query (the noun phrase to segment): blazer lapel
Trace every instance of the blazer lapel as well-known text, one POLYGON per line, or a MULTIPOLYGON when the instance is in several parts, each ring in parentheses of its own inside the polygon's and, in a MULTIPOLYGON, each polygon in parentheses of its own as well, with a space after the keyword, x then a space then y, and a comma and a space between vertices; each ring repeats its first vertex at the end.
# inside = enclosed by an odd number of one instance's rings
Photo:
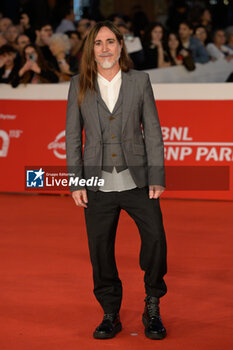
POLYGON ((97 82, 97 81, 96 79, 95 86, 97 91, 96 98, 97 96, 97 101, 101 104, 104 109, 106 109, 110 114, 110 112, 106 104, 102 98, 101 95, 99 86, 97 82))
POLYGON ((122 100, 123 98, 122 105, 122 133, 124 132, 124 128, 125 128, 131 106, 133 99, 134 87, 132 83, 132 79, 129 71, 127 74, 126 72, 122 72, 122 100))
POLYGON ((119 92, 118 98, 115 104, 114 108, 112 112, 112 114, 114 114, 122 103, 122 87, 123 85, 121 81, 121 84, 119 92))

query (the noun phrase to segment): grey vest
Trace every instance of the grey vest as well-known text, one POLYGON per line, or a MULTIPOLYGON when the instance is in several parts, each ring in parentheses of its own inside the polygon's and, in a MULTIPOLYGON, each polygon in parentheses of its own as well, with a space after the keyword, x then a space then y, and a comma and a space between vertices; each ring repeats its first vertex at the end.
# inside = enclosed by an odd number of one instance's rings
POLYGON ((122 117, 122 83, 119 93, 119 95, 113 110, 111 114, 108 108, 101 96, 99 88, 97 83, 97 104, 100 123, 102 135, 103 143, 103 157, 102 170, 112 173, 113 167, 115 167, 117 172, 120 172, 128 168, 127 167, 121 144, 122 117))

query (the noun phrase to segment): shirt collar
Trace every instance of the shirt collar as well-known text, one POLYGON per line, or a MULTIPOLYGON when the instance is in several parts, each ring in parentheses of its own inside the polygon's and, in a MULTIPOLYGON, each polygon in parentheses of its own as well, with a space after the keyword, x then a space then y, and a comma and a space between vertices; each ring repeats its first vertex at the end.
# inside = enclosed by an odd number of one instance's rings
POLYGON ((105 78, 98 72, 98 80, 99 80, 105 85, 111 85, 113 84, 121 78, 121 68, 116 75, 115 75, 111 81, 109 81, 105 78))

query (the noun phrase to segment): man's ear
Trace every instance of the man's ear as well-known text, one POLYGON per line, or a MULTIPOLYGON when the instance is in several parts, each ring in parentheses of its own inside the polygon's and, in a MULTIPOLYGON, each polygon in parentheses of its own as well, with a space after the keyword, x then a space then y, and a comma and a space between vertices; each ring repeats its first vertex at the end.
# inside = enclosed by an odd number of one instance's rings
POLYGON ((38 38, 40 34, 40 31, 39 30, 35 30, 36 37, 38 38))

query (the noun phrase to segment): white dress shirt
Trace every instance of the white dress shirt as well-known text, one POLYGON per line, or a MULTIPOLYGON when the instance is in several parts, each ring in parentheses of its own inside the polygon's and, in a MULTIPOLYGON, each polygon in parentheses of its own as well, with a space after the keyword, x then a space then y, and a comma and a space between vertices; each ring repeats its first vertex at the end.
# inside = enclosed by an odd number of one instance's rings
MULTIPOLYGON (((118 173, 117 174, 116 169, 114 166, 112 173, 109 173, 103 170, 101 176, 104 180, 104 185, 99 188, 100 191, 108 192, 115 191, 123 191, 135 188, 137 187, 128 169, 126 169, 118 173)), ((97 80, 99 87, 101 96, 108 108, 110 112, 112 112, 117 101, 122 81, 121 68, 118 73, 114 77, 111 81, 109 81, 103 77, 100 73, 98 73, 97 80)))

